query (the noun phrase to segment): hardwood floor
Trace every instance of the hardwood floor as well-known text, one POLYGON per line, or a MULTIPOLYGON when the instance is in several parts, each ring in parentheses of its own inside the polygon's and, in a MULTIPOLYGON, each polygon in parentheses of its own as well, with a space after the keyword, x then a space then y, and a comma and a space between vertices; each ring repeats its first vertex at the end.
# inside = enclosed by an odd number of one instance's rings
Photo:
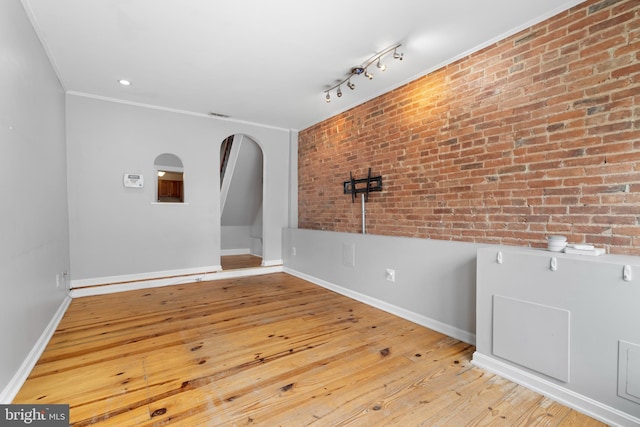
POLYGON ((172 424, 182 426, 307 426, 435 426, 495 425, 503 426, 599 426, 603 424, 515 384, 470 365, 474 347, 283 273, 181 285, 75 299, 14 403, 70 403, 71 425, 159 426, 172 424))
POLYGON ((246 268, 251 268, 260 267, 262 264, 262 258, 257 256, 251 255, 228 255, 221 257, 221 265, 223 270, 228 270, 246 268))

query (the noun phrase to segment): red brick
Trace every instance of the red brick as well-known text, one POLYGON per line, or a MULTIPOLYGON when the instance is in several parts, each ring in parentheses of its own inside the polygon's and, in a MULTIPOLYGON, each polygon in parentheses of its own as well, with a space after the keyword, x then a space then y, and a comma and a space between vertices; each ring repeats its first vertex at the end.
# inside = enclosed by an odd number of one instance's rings
POLYGON ((421 78, 299 133, 299 227, 355 232, 359 231, 359 206, 342 193, 342 182, 351 170, 361 177, 371 166, 383 176, 385 192, 372 195, 368 207, 370 233, 544 247, 547 233, 566 233, 575 242, 597 241, 613 253, 640 254, 637 219, 640 202, 640 171, 636 166, 640 161, 640 52, 640 20, 637 16, 637 0, 622 0, 616 3, 590 0, 580 5, 421 78))

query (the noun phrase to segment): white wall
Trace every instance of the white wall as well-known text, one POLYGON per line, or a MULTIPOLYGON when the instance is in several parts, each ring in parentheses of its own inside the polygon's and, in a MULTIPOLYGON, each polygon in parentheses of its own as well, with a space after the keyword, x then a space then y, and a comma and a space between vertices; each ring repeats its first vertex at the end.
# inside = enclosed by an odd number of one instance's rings
POLYGON ((284 266, 286 271, 396 314, 469 343, 475 343, 475 284, 477 244, 425 239, 298 229, 289 228, 283 231, 285 246, 284 266), (395 282, 386 281, 385 274, 387 268, 395 270, 395 282), (347 265, 352 258, 355 262, 353 267, 347 265), (355 256, 349 255, 352 248, 355 256))
POLYGON ((221 241, 222 255, 231 255, 246 254, 250 253, 251 241, 251 226, 221 226, 221 241))
POLYGON ((290 135, 290 148, 289 157, 290 161, 289 180, 289 222, 288 226, 291 228, 298 228, 298 137, 299 133, 296 131, 292 131, 290 135))
POLYGON ((253 225, 249 226, 222 226, 221 231, 222 255, 232 255, 251 254, 262 258, 262 210, 260 209, 253 225))
POLYGON ((262 149, 252 140, 244 135, 236 135, 233 144, 221 191, 223 200, 221 220, 222 230, 222 255, 245 254, 249 253, 262 257, 262 237, 263 169, 263 158, 262 149))
POLYGON ((251 226, 262 203, 263 191, 262 187, 263 179, 263 157, 261 148, 249 138, 242 135, 236 135, 233 144, 239 146, 237 150, 232 150, 231 157, 225 175, 225 180, 229 180, 228 192, 221 217, 221 226, 251 226), (234 163, 232 168, 230 163, 234 163))
POLYGON ((64 119, 64 95, 53 69, 19 1, 0 1, 0 187, 2 191, 2 203, 0 227, 0 339, 0 393, 8 385, 65 299, 65 284, 57 288, 56 274, 69 271, 69 252, 67 210, 65 134, 64 119))
POLYGON ((258 210, 254 219, 253 223, 250 228, 250 239, 251 243, 250 250, 251 254, 262 257, 263 251, 262 247, 263 225, 263 209, 261 204, 258 210))
POLYGON ((71 274, 73 281, 81 280, 99 282, 104 278, 168 271, 190 270, 219 266, 221 245, 219 180, 220 142, 229 135, 241 133, 248 135, 262 147, 265 163, 264 196, 264 260, 275 263, 281 260, 281 230, 288 222, 288 175, 289 131, 280 129, 264 127, 205 116, 178 113, 69 94, 67 100, 68 168, 71 260, 71 274), (153 161, 160 153, 172 153, 180 157, 184 166, 185 204, 154 204, 153 161), (142 173, 146 181, 144 189, 124 188, 122 183, 123 173, 142 173))

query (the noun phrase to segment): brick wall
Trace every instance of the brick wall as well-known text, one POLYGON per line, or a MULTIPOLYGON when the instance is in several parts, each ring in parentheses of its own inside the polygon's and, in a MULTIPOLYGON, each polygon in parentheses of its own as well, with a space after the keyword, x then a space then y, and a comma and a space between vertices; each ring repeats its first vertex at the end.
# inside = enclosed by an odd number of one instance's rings
POLYGON ((356 178, 365 177, 370 166, 374 175, 382 175, 384 192, 371 193, 367 207, 367 232, 377 234, 538 247, 546 246, 545 235, 566 234, 572 243, 588 242, 607 248, 610 253, 640 254, 640 2, 636 0, 596 0, 587 2, 351 110, 299 132, 299 228, 357 232, 361 231, 361 205, 342 193, 342 184, 352 171, 356 178))

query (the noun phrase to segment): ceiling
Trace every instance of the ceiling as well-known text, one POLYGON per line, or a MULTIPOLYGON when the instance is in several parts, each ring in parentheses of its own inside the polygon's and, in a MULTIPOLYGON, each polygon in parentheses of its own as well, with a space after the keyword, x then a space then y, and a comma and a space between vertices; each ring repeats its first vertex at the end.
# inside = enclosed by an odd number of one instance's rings
POLYGON ((372 2, 347 0, 62 0, 21 0, 67 92, 199 114, 221 114, 235 120, 288 129, 303 129, 410 81, 465 55, 578 4, 583 0, 401 0, 372 2), (355 90, 343 89, 344 95, 326 103, 324 91, 349 75, 350 70, 395 43, 402 43, 403 61, 383 58, 389 68, 383 73, 373 67, 374 80, 354 75, 355 90), (118 79, 128 79, 133 83, 127 87, 119 84, 118 79))

